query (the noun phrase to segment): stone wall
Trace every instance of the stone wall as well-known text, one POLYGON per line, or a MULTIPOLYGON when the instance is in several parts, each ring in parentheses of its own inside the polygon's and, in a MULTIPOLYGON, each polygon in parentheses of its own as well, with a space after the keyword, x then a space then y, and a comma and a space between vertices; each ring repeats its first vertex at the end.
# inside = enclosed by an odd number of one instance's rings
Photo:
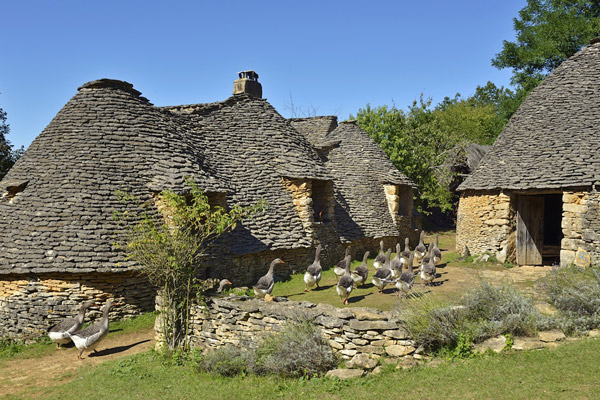
POLYGON ((114 307, 110 313, 110 319, 128 318, 153 309, 155 302, 155 291, 145 279, 134 273, 101 273, 79 274, 57 273, 53 274, 23 275, 14 274, 2 276, 0 284, 0 337, 30 340, 44 335, 47 329, 67 317, 75 316, 85 301, 95 299, 101 305, 92 307, 86 314, 86 322, 101 317, 101 310, 107 298, 115 299, 119 305, 114 307))
POLYGON ((563 194, 563 212, 562 225, 563 238, 561 242, 560 265, 569 265, 574 261, 577 250, 580 248, 590 253, 591 261, 592 265, 600 265, 600 193, 595 190, 591 192, 577 191, 565 191, 563 194))
POLYGON ((456 251, 463 255, 466 245, 472 254, 478 254, 489 253, 497 258, 501 262, 508 261, 512 263, 515 259, 514 249, 516 224, 515 211, 510 196, 500 192, 489 192, 466 191, 461 194, 457 216, 456 237, 456 251))
MULTIPOLYGON (((206 304, 193 306, 190 342, 193 346, 203 350, 221 347, 229 344, 249 348, 256 346, 259 338, 266 331, 278 331, 288 320, 309 319, 315 322, 332 348, 344 358, 348 359, 363 352, 377 358, 383 355, 398 357, 412 355, 417 351, 415 342, 409 338, 407 333, 400 325, 400 321, 395 314, 368 308, 346 308, 342 309, 329 305, 306 302, 288 301, 281 298, 275 298, 282 301, 269 303, 262 300, 240 296, 209 299, 206 304)), ((156 330, 160 333, 160 319, 157 318, 156 330)), ((159 333, 156 339, 161 340, 159 333)), ((161 309, 157 301, 157 309, 161 309)))

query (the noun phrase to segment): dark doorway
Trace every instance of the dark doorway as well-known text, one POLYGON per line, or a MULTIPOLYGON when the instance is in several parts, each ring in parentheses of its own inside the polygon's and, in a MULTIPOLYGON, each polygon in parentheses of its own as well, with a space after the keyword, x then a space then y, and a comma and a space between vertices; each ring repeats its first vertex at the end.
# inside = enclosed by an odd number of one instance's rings
POLYGON ((562 193, 555 194, 523 195, 517 196, 517 218, 516 249, 517 265, 545 265, 554 263, 559 261, 562 236, 561 222, 562 218, 562 193))

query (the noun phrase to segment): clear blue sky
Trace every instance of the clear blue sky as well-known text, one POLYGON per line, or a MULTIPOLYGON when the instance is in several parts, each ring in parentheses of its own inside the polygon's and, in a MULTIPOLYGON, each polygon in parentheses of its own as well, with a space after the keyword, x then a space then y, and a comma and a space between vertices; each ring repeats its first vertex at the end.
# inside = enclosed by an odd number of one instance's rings
POLYGON ((0 105, 7 113, 11 131, 8 138, 16 147, 29 145, 84 82, 102 78, 126 80, 157 106, 220 101, 230 97, 237 71, 253 69, 259 74, 264 96, 284 117, 291 117, 291 100, 298 111, 316 110, 319 115, 337 115, 343 120, 368 103, 374 106, 394 103, 403 110, 422 93, 436 103, 459 92, 466 97, 489 80, 499 85, 509 86, 511 71, 492 68, 490 61, 501 49, 503 40, 514 40, 513 20, 527 0, 409 1, 216 1, 55 1, 1 0, 0 5, 0 105))

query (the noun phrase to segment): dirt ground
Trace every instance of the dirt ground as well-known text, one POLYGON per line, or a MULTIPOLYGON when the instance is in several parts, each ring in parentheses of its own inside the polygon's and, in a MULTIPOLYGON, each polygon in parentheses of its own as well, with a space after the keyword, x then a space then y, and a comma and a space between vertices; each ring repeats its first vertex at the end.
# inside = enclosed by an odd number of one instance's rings
POLYGON ((143 352, 154 346, 154 329, 149 329, 145 331, 111 336, 110 332, 99 346, 97 353, 84 352, 82 361, 77 358, 79 350, 73 346, 57 349, 52 354, 34 358, 17 358, 0 363, 0 397, 10 394, 17 394, 31 387, 49 387, 66 383, 73 379, 86 368, 117 358, 143 352))

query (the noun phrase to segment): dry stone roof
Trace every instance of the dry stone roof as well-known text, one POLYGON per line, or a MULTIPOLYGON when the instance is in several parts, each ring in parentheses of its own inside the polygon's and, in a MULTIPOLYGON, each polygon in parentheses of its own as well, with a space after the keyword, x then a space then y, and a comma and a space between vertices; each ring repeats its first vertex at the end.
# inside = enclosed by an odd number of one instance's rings
POLYGON ((316 151, 304 136, 298 132, 264 100, 244 95, 233 96, 224 102, 191 106, 155 107, 127 82, 104 79, 84 84, 37 138, 0 183, 0 274, 16 273, 116 271, 136 268, 132 262, 127 262, 112 247, 118 228, 112 217, 113 211, 124 208, 114 195, 117 188, 149 200, 151 193, 165 189, 184 190, 184 177, 190 176, 209 192, 227 192, 228 201, 244 205, 265 198, 271 207, 265 215, 236 229, 233 252, 248 253, 265 249, 307 247, 311 244, 280 177, 330 179, 316 151))
POLYGON ((413 187, 413 183, 394 166, 379 145, 353 121, 342 122, 334 129, 335 125, 321 117, 315 118, 293 119, 291 123, 307 136, 318 147, 322 148, 321 153, 327 167, 333 176, 335 197, 336 198, 335 213, 337 227, 342 240, 352 241, 365 237, 399 236, 399 233, 389 211, 383 185, 387 184, 413 187), (314 120, 316 129, 310 130, 310 124, 314 120), (324 143, 335 143, 329 147, 323 146, 324 143))
POLYGON ((483 158, 477 169, 459 186, 459 190, 481 190, 504 189, 524 190, 533 189, 554 189, 581 186, 590 186, 600 181, 600 42, 585 48, 561 64, 532 92, 515 113, 491 149, 483 158))

